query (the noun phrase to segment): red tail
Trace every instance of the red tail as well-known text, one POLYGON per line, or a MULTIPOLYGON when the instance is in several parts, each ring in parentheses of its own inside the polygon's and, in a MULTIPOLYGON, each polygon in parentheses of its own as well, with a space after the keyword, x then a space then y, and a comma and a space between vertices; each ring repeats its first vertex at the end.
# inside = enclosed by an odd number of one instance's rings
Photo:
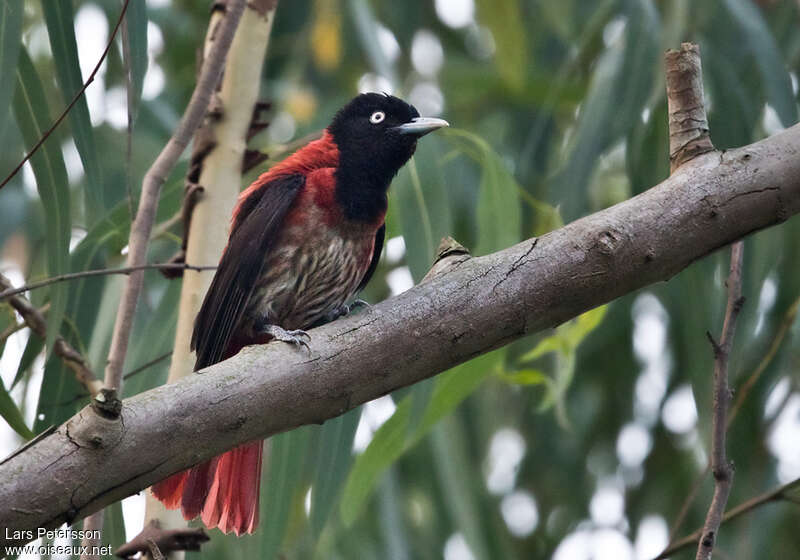
POLYGON ((152 486, 153 495, 169 509, 181 508, 184 517, 189 520, 201 515, 204 523, 208 528, 219 527, 225 534, 232 530, 237 536, 243 533, 252 533, 258 523, 259 491, 262 462, 263 442, 259 441, 246 444, 185 471, 180 472, 152 486))

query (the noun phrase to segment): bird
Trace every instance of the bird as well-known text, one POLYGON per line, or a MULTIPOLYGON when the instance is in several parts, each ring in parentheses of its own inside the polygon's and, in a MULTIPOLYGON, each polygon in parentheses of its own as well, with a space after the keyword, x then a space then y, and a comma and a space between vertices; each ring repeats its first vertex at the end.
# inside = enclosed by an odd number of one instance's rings
MULTIPOLYGON (((394 177, 416 151, 418 138, 450 124, 441 118, 421 118, 415 106, 386 93, 361 93, 339 110, 323 134, 265 172, 241 193, 233 211, 228 242, 194 324, 191 347, 196 353, 195 372, 233 356, 246 346, 275 340, 307 348, 311 338, 305 331, 350 312, 352 302, 373 276, 381 254, 386 230, 387 192, 394 177)), ((217 527, 226 533, 252 533, 257 528, 263 441, 248 442, 206 462, 172 475, 152 487, 153 494, 169 509, 180 509, 187 520, 200 516, 207 528, 217 527)))

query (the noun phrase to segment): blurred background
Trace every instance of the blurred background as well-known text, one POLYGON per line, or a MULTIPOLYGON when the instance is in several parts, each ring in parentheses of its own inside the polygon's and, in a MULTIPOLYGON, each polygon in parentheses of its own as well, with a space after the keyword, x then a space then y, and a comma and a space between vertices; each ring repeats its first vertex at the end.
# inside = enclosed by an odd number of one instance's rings
MULTIPOLYGON (((704 332, 720 333, 729 253, 724 249, 696 263, 668 282, 631 294, 557 328, 525 339, 408 389, 393 393, 321 426, 307 427, 273 438, 263 483, 261 529, 240 540, 214 531, 203 558, 462 559, 552 558, 556 560, 651 559, 665 547, 678 517, 677 538, 702 525, 713 484, 707 473, 712 353, 704 332), (697 481, 700 489, 683 517, 679 513, 697 481)), ((662 54, 687 39, 700 44, 712 140, 719 149, 751 143, 797 122, 800 3, 795 0, 414 0, 283 0, 278 7, 262 82, 262 97, 271 103, 270 126, 250 144, 279 158, 287 143, 323 128, 337 109, 359 91, 388 91, 411 101, 423 115, 446 117, 454 128, 428 137, 392 185, 385 256, 364 298, 373 303, 408 289, 426 273, 442 235, 452 235, 476 255, 492 252, 638 194, 668 177, 668 137, 662 54)), ((143 174, 173 131, 195 84, 196 54, 209 20, 209 1, 149 0, 131 4, 128 30, 142 87, 127 90, 119 35, 86 95, 35 158, 0 191, 0 271, 17 286, 62 271, 123 266, 131 214, 128 189, 136 201, 143 174), (52 261, 68 239, 69 260, 52 261)), ((797 310, 800 293, 800 223, 797 218, 746 239, 743 308, 729 371, 739 410, 729 430, 728 454, 737 465, 730 506, 800 477, 800 391, 797 310)), ((8 71, 0 89, 0 176, 8 175, 92 71, 120 14, 119 0, 27 1, 13 29, 22 36, 18 57, 9 57, 9 26, 4 27, 0 67, 8 71)), ((88 403, 85 392, 58 358, 46 359, 45 342, 25 329, 5 302, 0 302, 0 457, 50 425, 62 422, 88 403)), ((30 298, 101 373, 104 366, 123 278, 107 275, 28 292, 30 298)), ((126 365, 126 397, 164 383, 174 336, 180 282, 148 271, 126 365)), ((800 507, 787 497, 723 525, 718 558, 796 557, 800 546, 800 507)), ((148 261, 165 262, 180 245, 179 211, 188 152, 164 186, 148 261)), ((107 509, 104 539, 117 546, 142 528, 143 494, 107 509)), ((274 162, 272 158, 246 176, 243 186, 274 162)), ((673 557, 693 558, 693 547, 673 557)))

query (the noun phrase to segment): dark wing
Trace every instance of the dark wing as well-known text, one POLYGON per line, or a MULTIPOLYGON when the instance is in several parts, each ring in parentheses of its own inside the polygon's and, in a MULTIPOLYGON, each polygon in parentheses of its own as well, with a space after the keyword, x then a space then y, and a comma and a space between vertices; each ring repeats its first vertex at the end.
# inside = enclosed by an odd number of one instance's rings
POLYGON ((196 370, 221 361, 246 307, 254 286, 261 273, 266 254, 270 251, 288 211, 305 181, 303 176, 294 174, 278 177, 259 190, 242 203, 227 246, 195 322, 191 344, 191 348, 197 350, 196 370))
POLYGON ((378 265, 380 258, 385 237, 385 231, 386 227, 384 223, 377 231, 376 234, 372 259, 366 272, 357 289, 358 293, 367 285, 374 273, 378 265))

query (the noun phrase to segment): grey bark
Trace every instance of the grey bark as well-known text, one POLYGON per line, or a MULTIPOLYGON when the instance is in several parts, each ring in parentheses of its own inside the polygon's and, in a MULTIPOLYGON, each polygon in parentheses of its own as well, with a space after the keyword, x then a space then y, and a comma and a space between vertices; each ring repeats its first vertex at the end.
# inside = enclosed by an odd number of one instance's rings
POLYGON ((247 348, 235 357, 175 383, 125 399, 120 418, 107 421, 89 407, 28 448, 0 464, 0 546, 28 541, 26 534, 7 536, 5 529, 32 529, 70 523, 104 506, 139 491, 166 476, 252 439, 263 438, 307 423, 322 422, 364 402, 436 374, 462 362, 528 334, 557 325, 585 311, 652 283, 667 280, 696 260, 752 232, 782 222, 800 210, 800 125, 758 143, 725 153, 709 152, 680 167, 668 180, 638 196, 542 236, 486 256, 468 259, 420 286, 359 313, 311 331, 311 354, 277 343, 247 348))

